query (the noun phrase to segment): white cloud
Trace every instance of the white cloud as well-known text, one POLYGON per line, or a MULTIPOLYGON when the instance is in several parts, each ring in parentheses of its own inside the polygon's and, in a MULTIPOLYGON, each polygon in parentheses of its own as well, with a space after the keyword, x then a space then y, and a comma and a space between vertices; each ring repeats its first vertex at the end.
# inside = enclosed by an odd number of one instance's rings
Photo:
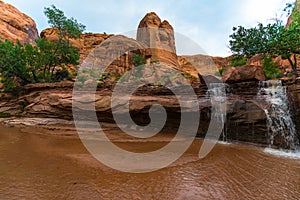
POLYGON ((35 20, 40 31, 48 26, 47 21, 43 14, 43 7, 53 4, 62 10, 69 16, 73 16, 87 26, 87 31, 92 32, 122 33, 136 29, 140 20, 147 12, 154 11, 163 19, 167 19, 173 26, 176 32, 183 34, 196 42, 208 53, 212 55, 229 55, 227 46, 232 27, 240 25, 249 26, 255 25, 259 22, 266 22, 277 15, 276 13, 280 14, 284 7, 286 0, 224 0, 220 1, 202 0, 187 0, 183 1, 169 0, 146 0, 142 1, 136 0, 128 0, 124 1, 116 0, 105 1, 99 0, 91 0, 87 2, 83 2, 78 0, 69 1, 49 0, 32 0, 29 2, 22 0, 5 0, 30 16, 35 20))
POLYGON ((280 18, 285 18, 283 14, 283 10, 287 1, 281 0, 247 0, 246 2, 245 0, 240 10, 240 15, 243 22, 248 25, 255 25, 259 22, 260 23, 268 23, 272 22, 273 19, 277 17, 280 18))

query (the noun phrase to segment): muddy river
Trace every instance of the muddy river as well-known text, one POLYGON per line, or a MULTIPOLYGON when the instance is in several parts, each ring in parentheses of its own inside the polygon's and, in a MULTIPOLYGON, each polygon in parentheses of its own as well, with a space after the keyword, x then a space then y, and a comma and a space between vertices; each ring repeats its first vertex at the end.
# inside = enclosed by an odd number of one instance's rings
MULTIPOLYGON (((168 167, 151 173, 133 174, 120 172, 109 168, 99 162, 90 155, 77 137, 65 135, 45 134, 37 134, 34 130, 30 132, 19 128, 0 127, 0 199, 119 199, 186 199, 190 200, 197 199, 300 199, 300 157, 297 153, 291 154, 269 150, 249 145, 233 144, 218 144, 210 154, 203 160, 198 160, 198 152, 201 145, 201 140, 196 140, 186 153, 177 161, 168 167)), ((122 140, 118 141, 119 145, 132 150, 144 147, 149 148, 166 144, 165 138, 156 141, 138 142, 122 140)))

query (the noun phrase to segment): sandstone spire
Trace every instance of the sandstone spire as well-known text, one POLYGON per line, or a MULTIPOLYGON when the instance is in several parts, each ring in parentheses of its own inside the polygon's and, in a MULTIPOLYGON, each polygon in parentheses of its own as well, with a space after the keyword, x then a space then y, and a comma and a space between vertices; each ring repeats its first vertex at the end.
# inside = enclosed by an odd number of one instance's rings
POLYGON ((151 59, 170 66, 176 68, 180 68, 177 59, 175 43, 174 29, 169 23, 168 21, 162 21, 155 12, 150 12, 142 19, 138 27, 137 36, 137 41, 143 43, 147 47, 151 49, 151 59))

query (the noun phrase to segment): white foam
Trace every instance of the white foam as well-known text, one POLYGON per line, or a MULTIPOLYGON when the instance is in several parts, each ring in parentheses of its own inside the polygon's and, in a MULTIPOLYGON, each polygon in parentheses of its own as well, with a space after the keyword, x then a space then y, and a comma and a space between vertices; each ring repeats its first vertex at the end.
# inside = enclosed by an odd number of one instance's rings
POLYGON ((266 153, 281 157, 284 157, 294 159, 300 159, 300 151, 298 150, 299 151, 284 150, 280 150, 269 148, 265 148, 264 151, 266 153))
POLYGON ((230 145, 233 144, 225 141, 224 141, 219 141, 216 143, 223 145, 230 145))

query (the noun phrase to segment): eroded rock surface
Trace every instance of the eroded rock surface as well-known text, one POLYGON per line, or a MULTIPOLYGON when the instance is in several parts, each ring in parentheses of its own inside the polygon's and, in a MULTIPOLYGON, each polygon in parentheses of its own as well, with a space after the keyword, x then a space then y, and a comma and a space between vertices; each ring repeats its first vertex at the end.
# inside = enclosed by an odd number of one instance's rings
POLYGON ((0 38, 5 39, 7 39, 14 42, 18 40, 22 43, 34 43, 34 39, 38 38, 38 31, 36 27, 36 24, 32 18, 23 13, 13 6, 9 4, 7 4, 2 1, 0 1, 0 38))
POLYGON ((266 77, 264 73, 263 68, 259 66, 252 66, 244 65, 246 66, 230 67, 228 69, 223 72, 222 77, 224 82, 228 82, 232 83, 235 82, 252 81, 250 80, 257 81, 265 81, 266 79, 266 77))
MULTIPOLYGON (((83 61, 88 55, 88 54, 100 44, 107 39, 113 35, 104 34, 90 33, 85 33, 87 34, 82 34, 82 36, 80 38, 76 39, 70 39, 71 45, 76 47, 78 48, 80 52, 81 58, 83 61)), ((40 35, 41 37, 46 39, 49 41, 55 42, 59 40, 59 37, 58 30, 54 28, 48 28, 44 30, 43 30, 40 35)))
POLYGON ((151 54, 151 61, 158 61, 163 64, 168 65, 175 68, 180 68, 177 58, 175 43, 174 29, 167 20, 163 21, 158 17, 156 13, 152 12, 147 14, 141 21, 138 27, 137 36, 137 41, 144 44, 148 48, 150 48, 151 54))

